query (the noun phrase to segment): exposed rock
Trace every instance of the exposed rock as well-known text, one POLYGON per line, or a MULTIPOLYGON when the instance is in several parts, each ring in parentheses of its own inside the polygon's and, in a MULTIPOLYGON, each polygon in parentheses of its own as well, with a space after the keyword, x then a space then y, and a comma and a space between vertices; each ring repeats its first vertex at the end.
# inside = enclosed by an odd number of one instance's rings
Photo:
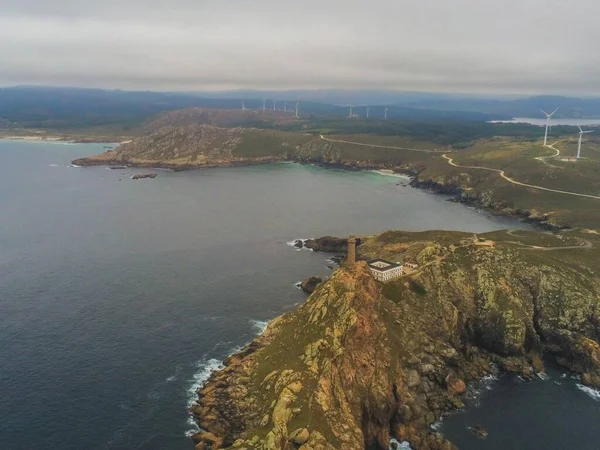
POLYGON ((487 438, 488 434, 487 430, 485 430, 482 426, 478 425, 474 425, 476 426, 471 426, 467 427, 469 431, 470 431, 479 438, 483 439, 487 438))
MULTIPOLYGON (((346 253, 347 249, 347 238, 339 238, 330 236, 326 236, 315 239, 309 239, 305 242, 305 246, 308 248, 318 252, 341 253, 346 253)), ((359 246, 361 242, 361 238, 356 238, 356 245, 359 246)))
MULTIPOLYGON (((422 266, 412 277, 383 285, 374 280, 366 263, 359 261, 354 268, 339 268, 298 309, 272 321, 265 333, 234 357, 227 359, 225 369, 214 373, 202 389, 192 410, 200 426, 222 441, 223 448, 229 448, 241 438, 249 450, 261 449, 282 450, 335 450, 388 449, 391 435, 418 450, 452 450, 454 446, 428 426, 445 412, 463 406, 459 396, 466 391, 465 380, 474 380, 495 371, 494 366, 530 377, 544 367, 539 356, 545 351, 557 356, 560 363, 581 374, 583 382, 592 385, 600 384, 600 346, 597 341, 600 289, 594 257, 582 261, 579 253, 562 252, 553 258, 531 250, 503 244, 497 237, 493 249, 469 244, 473 236, 466 233, 418 233, 390 232, 363 240, 360 253, 366 257, 377 255, 393 260, 409 258, 422 266), (294 441, 305 427, 308 433, 306 442, 294 441), (258 436, 252 445, 246 444, 251 436, 258 436)), ((196 441, 212 445, 204 435, 196 435, 196 441)), ((472 427, 481 437, 486 431, 472 427)))
POLYGON ((294 443, 296 445, 300 446, 304 444, 309 440, 310 434, 309 430, 306 428, 301 428, 296 430, 290 434, 290 441, 294 443))
POLYGON ((464 381, 457 377, 453 374, 449 374, 445 380, 449 394, 453 396, 464 394, 466 391, 466 385, 464 381))
POLYGON ((301 283, 301 289, 305 292, 309 294, 312 294, 315 290, 319 284, 321 284, 323 280, 319 277, 314 276, 306 279, 301 283))
POLYGON ((132 179, 135 180, 145 179, 147 178, 151 179, 156 178, 157 174, 153 173, 149 174, 137 174, 132 176, 132 179))

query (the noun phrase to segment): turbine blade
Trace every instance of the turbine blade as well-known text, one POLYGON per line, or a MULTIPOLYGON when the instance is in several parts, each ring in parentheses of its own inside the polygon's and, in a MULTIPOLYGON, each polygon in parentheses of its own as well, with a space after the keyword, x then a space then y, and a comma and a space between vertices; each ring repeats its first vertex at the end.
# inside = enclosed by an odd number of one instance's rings
POLYGON ((541 109, 539 110, 542 112, 547 116, 549 116, 549 114, 545 111, 541 109))
POLYGON ((578 125, 577 125, 581 133, 583 133, 583 132, 582 128, 578 125))
POLYGON ((549 115, 551 116, 559 110, 559 108, 557 108, 549 115))

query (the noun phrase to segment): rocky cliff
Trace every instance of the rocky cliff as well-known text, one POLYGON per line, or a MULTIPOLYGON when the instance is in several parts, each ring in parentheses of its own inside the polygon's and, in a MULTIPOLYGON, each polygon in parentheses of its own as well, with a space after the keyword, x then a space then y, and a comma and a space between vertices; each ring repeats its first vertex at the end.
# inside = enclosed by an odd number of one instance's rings
POLYGON ((392 437, 410 442, 414 449, 452 449, 454 445, 428 427, 445 412, 461 406, 465 383, 500 369, 518 372, 527 377, 543 370, 542 353, 553 355, 562 364, 581 374, 585 383, 600 385, 600 352, 598 328, 600 315, 600 282, 597 276, 596 243, 572 236, 569 241, 535 233, 517 238, 501 233, 475 237, 462 233, 412 233, 391 232, 365 239, 358 252, 365 258, 378 256, 393 260, 410 260, 421 265, 415 273, 383 286, 373 279, 364 261, 351 268, 340 268, 296 310, 272 321, 263 335, 225 362, 225 368, 214 374, 200 390, 192 411, 203 431, 194 436, 198 450, 223 448, 284 450, 387 449, 392 437), (547 246, 533 245, 543 241, 547 246))

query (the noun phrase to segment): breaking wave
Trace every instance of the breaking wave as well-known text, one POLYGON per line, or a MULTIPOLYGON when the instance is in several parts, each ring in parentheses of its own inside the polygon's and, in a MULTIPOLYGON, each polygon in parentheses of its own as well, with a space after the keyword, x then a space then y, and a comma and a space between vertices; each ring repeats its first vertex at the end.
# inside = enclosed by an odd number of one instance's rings
POLYGON ((303 251, 301 250, 309 251, 313 251, 313 250, 306 247, 306 242, 310 239, 304 238, 297 238, 286 242, 287 245, 294 248, 298 251, 303 251), (297 247, 296 243, 299 241, 302 242, 302 247, 297 247))
POLYGON ((267 321, 254 320, 250 320, 250 322, 253 327, 258 333, 259 335, 263 334, 267 327, 269 322, 267 321))
POLYGON ((404 442, 400 442, 395 439, 391 439, 390 442, 389 446, 389 450, 399 449, 400 450, 412 450, 409 443, 405 441, 404 442), (395 447, 392 445, 395 444, 395 447))
POLYGON ((388 176, 398 178, 402 178, 408 180, 412 179, 411 178, 410 176, 405 175, 393 172, 394 171, 388 170, 383 169, 381 170, 371 170, 372 173, 375 173, 384 176, 388 176))
MULTIPOLYGON (((204 385, 213 372, 220 370, 224 367, 221 361, 212 358, 207 360, 205 359, 200 360, 196 365, 197 369, 198 369, 192 378, 192 382, 187 392, 188 404, 188 410, 197 399, 196 391, 204 385)), ((188 419, 188 424, 190 425, 190 429, 185 433, 188 438, 199 431, 199 428, 191 414, 188 419)))
MULTIPOLYGON (((196 363, 196 370, 190 381, 190 386, 187 392, 187 406, 189 410, 198 398, 196 391, 203 386, 213 373, 224 368, 222 361, 215 358, 209 358, 205 356, 201 360, 196 363)), ((190 437, 194 434, 200 431, 198 426, 194 419, 193 415, 188 415, 188 423, 190 427, 185 433, 186 437, 190 437)), ((265 331, 268 325, 267 321, 253 320, 249 320, 259 336, 265 331)), ((232 355, 240 351, 243 348, 240 346, 235 346, 229 351, 228 355, 232 355)), ((215 350, 224 343, 220 342, 212 349, 215 350)), ((169 382, 172 377, 165 381, 169 382)))
POLYGON ((583 392, 593 399, 597 401, 600 401, 600 390, 591 388, 580 383, 576 383, 576 387, 583 392))

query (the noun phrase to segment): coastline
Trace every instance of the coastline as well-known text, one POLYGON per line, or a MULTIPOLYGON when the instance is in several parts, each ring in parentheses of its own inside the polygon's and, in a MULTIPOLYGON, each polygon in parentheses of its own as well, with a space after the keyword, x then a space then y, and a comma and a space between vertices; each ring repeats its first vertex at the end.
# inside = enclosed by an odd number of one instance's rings
POLYGON ((99 134, 97 136, 86 134, 79 135, 75 133, 56 134, 28 133, 6 133, 0 132, 0 140, 28 142, 44 142, 85 143, 107 144, 118 145, 130 142, 131 137, 119 136, 111 136, 99 134))

